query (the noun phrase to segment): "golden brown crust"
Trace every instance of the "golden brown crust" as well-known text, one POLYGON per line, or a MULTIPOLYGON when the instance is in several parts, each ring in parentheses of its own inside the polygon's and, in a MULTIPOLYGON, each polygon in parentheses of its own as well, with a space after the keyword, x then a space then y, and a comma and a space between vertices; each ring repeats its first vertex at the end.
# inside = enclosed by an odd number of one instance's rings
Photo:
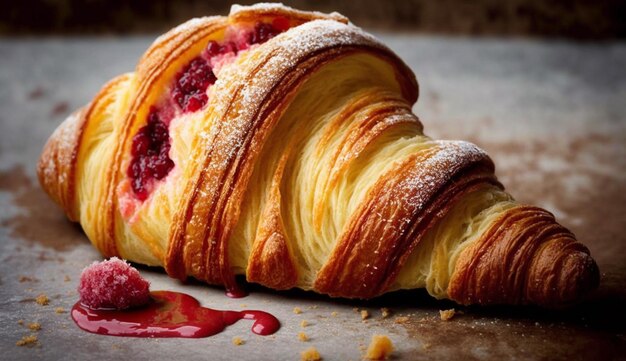
POLYGON ((83 128, 86 120, 85 113, 85 108, 81 108, 68 117, 66 121, 57 128, 44 147, 38 163, 37 172, 39 181, 42 187, 46 192, 65 212, 67 217, 72 221, 78 221, 78 215, 74 206, 75 198, 75 164, 83 128))
MULTIPOLYGON (((118 199, 115 192, 115 188, 126 174, 125 170, 128 166, 126 154, 129 154, 133 136, 139 128, 146 124, 146 115, 151 104, 160 91, 155 85, 162 78, 174 76, 171 71, 181 65, 193 50, 202 43, 206 43, 208 37, 226 27, 225 17, 211 17, 192 20, 172 30, 170 35, 157 39, 137 66, 135 83, 138 84, 135 93, 131 95, 133 100, 129 106, 119 136, 121 141, 116 143, 112 165, 114 171, 110 173, 113 177, 107 181, 108 187, 106 192, 108 205, 107 214, 110 220, 104 243, 111 247, 116 244, 115 225, 119 211, 118 199)), ((109 257, 111 254, 104 253, 109 257)))
POLYGON ((335 12, 328 14, 319 12, 303 11, 297 9, 286 7, 280 4, 265 3, 249 6, 244 6, 234 5, 229 15, 230 22, 255 22, 263 18, 287 17, 290 21, 292 26, 295 24, 299 25, 314 20, 320 20, 320 19, 337 21, 346 24, 348 23, 348 18, 340 14, 335 12))
MULTIPOLYGON (((196 173, 199 178, 194 178, 187 184, 185 193, 190 195, 178 209, 174 222, 165 267, 171 276, 183 279, 188 275, 215 284, 224 284, 229 288, 235 287, 228 256, 228 244, 232 230, 239 219, 240 209, 251 173, 266 139, 295 94, 296 90, 316 69, 329 62, 356 52, 368 52, 394 63, 398 72, 404 72, 402 88, 410 99, 417 96, 416 81, 404 63, 358 31, 343 25, 338 28, 320 28, 318 33, 306 35, 319 39, 308 46, 305 51, 288 42, 285 46, 279 43, 274 48, 270 47, 274 42, 265 43, 263 54, 240 69, 241 79, 228 84, 228 93, 219 100, 227 105, 224 112, 211 128, 206 147, 200 147, 193 159, 204 159, 196 173), (255 95, 255 108, 250 109, 250 93, 255 95), (346 32, 351 40, 350 45, 345 45, 346 32), (253 110, 247 114, 242 116, 242 110, 253 110), (263 83, 257 79, 267 79, 263 83)), ((294 40, 300 40, 296 27, 291 35, 294 40)))
POLYGON ((246 275, 248 281, 258 283, 271 288, 281 290, 295 287, 298 276, 295 261, 283 223, 281 208, 282 208, 282 199, 280 189, 286 162, 289 154, 284 154, 275 173, 266 207, 261 214, 261 222, 254 241, 248 263, 246 275))
POLYGON ((81 150, 82 140, 85 131, 94 115, 107 109, 114 98, 113 94, 122 83, 128 80, 130 74, 124 74, 113 79, 103 86, 90 104, 76 111, 65 120, 53 133, 44 147, 39 161, 37 170, 38 178, 42 187, 56 203, 61 206, 70 220, 79 221, 79 213, 76 194, 77 161, 81 150))
MULTIPOLYGON (((318 144, 316 151, 318 155, 324 153, 329 146, 330 140, 342 125, 356 113, 373 103, 379 103, 377 107, 364 116, 357 118, 348 126, 348 130, 344 132, 345 136, 333 154, 328 177, 324 189, 330 190, 335 186, 351 162, 363 152, 365 148, 393 126, 406 125, 414 127, 416 133, 421 132, 423 127, 420 121, 411 111, 410 104, 393 93, 386 94, 381 90, 374 94, 369 93, 359 99, 355 97, 354 102, 341 112, 327 128, 318 144)), ((320 230, 322 223, 322 212, 331 191, 328 191, 318 198, 315 206, 314 215, 315 226, 320 230)))
POLYGON ((475 146, 461 142, 440 142, 435 146, 414 154, 382 176, 367 196, 366 200, 354 214, 326 263, 319 272, 315 284, 315 291, 343 297, 370 298, 384 293, 395 278, 409 255, 419 242, 424 234, 436 221, 445 215, 458 196, 483 184, 496 184, 491 160, 475 146))
POLYGON ((599 271, 585 246, 578 242, 568 230, 556 223, 553 216, 543 209, 527 206, 518 206, 503 213, 472 247, 468 248, 460 256, 448 289, 450 298, 462 304, 536 304, 544 306, 555 306, 570 303, 580 299, 582 295, 597 287, 599 280, 599 271))

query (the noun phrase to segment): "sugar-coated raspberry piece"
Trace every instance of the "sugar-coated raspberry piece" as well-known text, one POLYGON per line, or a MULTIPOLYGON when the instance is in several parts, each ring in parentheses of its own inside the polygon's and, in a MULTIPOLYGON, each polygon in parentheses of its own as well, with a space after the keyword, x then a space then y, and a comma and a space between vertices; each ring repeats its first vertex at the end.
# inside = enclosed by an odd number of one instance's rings
POLYGON ((142 277, 137 270, 125 261, 113 256, 111 259, 100 262, 95 262, 83 270, 81 275, 78 289, 81 303, 90 308, 95 309, 124 309, 144 305, 150 301, 149 282, 142 277))

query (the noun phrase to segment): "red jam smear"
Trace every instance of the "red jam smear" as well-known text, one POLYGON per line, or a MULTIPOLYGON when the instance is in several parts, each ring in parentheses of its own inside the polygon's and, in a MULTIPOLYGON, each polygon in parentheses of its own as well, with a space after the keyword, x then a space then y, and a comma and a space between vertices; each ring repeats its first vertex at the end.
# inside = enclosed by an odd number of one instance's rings
POLYGON ((269 335, 275 333, 280 327, 280 322, 272 315, 266 312, 253 310, 239 311, 223 311, 202 307, 196 299, 189 295, 181 293, 168 291, 156 291, 151 293, 152 301, 144 307, 125 310, 97 310, 91 309, 78 302, 72 308, 71 315, 77 326, 88 332, 105 335, 136 337, 151 337, 168 338, 172 337, 191 338, 207 337, 221 332, 228 326, 233 324, 242 319, 253 320, 251 331, 259 335, 269 335))
POLYGON ((169 155, 170 146, 169 125, 174 113, 163 108, 174 106, 182 113, 191 113, 202 109, 208 102, 207 89, 218 80, 211 67, 212 59, 232 52, 236 55, 239 51, 244 50, 255 44, 261 44, 289 29, 290 25, 289 19, 282 17, 275 17, 271 23, 259 22, 245 36, 245 43, 239 44, 227 39, 221 42, 210 41, 201 55, 191 60, 175 77, 170 96, 173 104, 152 106, 148 116, 148 124, 140 129, 133 138, 132 151, 132 159, 128 169, 127 174, 131 181, 131 187, 137 199, 144 201, 150 194, 150 184, 166 177, 175 165, 169 155))

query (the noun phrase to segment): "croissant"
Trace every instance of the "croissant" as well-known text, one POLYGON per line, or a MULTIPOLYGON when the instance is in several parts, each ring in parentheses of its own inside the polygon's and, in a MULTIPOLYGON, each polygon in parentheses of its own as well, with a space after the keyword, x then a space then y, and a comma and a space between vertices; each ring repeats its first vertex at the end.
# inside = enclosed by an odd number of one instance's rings
POLYGON ((39 160, 38 175, 43 188, 64 210, 70 220, 79 222, 92 243, 105 257, 118 256, 142 264, 163 267, 170 276, 182 280, 189 277, 235 290, 235 275, 244 274, 247 280, 278 290, 299 288, 338 297, 367 299, 398 289, 425 288, 433 297, 451 299, 460 304, 532 304, 550 307, 577 302, 599 284, 599 270, 588 250, 546 210, 517 203, 496 179, 492 161, 481 149, 467 142, 434 140, 426 136, 411 107, 418 99, 418 84, 410 68, 381 42, 349 23, 343 15, 300 11, 277 4, 262 4, 245 7, 234 6, 229 16, 192 19, 158 38, 141 58, 135 72, 118 76, 103 87, 91 103, 69 116, 50 137, 39 160))

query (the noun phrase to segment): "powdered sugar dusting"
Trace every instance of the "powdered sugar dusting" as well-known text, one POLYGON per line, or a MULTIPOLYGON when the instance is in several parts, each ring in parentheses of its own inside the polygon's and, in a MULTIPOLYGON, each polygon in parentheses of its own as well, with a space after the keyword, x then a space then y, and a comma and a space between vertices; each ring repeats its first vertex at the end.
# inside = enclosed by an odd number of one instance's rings
MULTIPOLYGON (((236 62, 237 66, 231 66, 224 69, 214 87, 213 92, 219 94, 227 94, 230 87, 240 87, 238 98, 239 103, 237 110, 239 117, 250 119, 259 104, 274 87, 277 82, 284 77, 286 73, 312 53, 325 49, 345 45, 368 45, 373 47, 384 48, 375 38, 358 28, 330 20, 315 20, 299 26, 277 36, 255 49, 251 50, 236 62)), ((213 97, 216 112, 222 114, 231 107, 233 97, 213 97)), ((228 125, 241 124, 241 118, 234 121, 230 121, 228 125)))
POLYGON ((63 167, 67 166, 69 171, 76 145, 76 140, 80 117, 81 112, 76 112, 68 117, 53 133, 50 138, 55 142, 53 150, 54 153, 49 156, 42 169, 45 179, 51 179, 55 176, 60 184, 64 184, 67 180, 68 174, 63 171, 63 167))
POLYGON ((334 20, 348 21, 345 17, 337 12, 333 12, 329 14, 315 11, 310 11, 304 12, 287 6, 281 3, 258 3, 253 5, 245 6, 235 4, 231 6, 229 16, 237 16, 245 13, 262 12, 283 12, 299 14, 305 14, 317 18, 336 19, 334 20))
POLYGON ((421 162, 419 167, 413 168, 413 172, 404 177, 398 185, 399 193, 407 195, 402 201, 402 205, 410 215, 413 208, 419 210, 423 208, 440 186, 444 184, 448 181, 465 165, 487 158, 486 153, 472 143, 461 141, 435 141, 435 146, 439 148, 434 155, 421 162))

